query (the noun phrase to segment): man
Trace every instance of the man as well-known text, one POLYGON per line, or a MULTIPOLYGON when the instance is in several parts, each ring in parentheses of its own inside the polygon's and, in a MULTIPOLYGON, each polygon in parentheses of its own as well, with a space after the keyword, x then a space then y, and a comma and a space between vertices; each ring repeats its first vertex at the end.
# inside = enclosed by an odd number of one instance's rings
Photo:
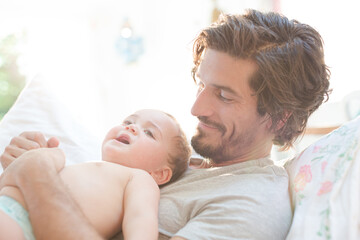
MULTIPOLYGON (((288 148, 303 131, 306 125, 308 117, 327 99, 329 91, 329 71, 325 64, 321 36, 311 27, 274 13, 265 14, 251 9, 243 15, 237 16, 226 15, 221 17, 218 22, 203 30, 195 40, 193 77, 198 85, 197 98, 190 112, 199 119, 197 131, 191 142, 195 151, 208 160, 203 168, 191 169, 178 181, 161 189, 161 197, 159 211, 159 225, 160 239, 284 239, 291 224, 291 210, 288 189, 288 178, 284 169, 276 166, 268 159, 273 143, 288 148)), ((16 176, 14 180, 22 191, 28 206, 31 221, 38 239, 101 239, 84 217, 57 176, 58 167, 46 162, 46 157, 40 156, 30 162, 20 161, 10 165, 5 172, 9 176, 16 176), (31 191, 34 184, 40 185, 37 192, 31 191)), ((38 147, 55 146, 52 142, 47 143, 41 134, 25 133, 14 140, 1 157, 1 162, 5 167, 21 154, 29 143, 34 144, 38 147)))

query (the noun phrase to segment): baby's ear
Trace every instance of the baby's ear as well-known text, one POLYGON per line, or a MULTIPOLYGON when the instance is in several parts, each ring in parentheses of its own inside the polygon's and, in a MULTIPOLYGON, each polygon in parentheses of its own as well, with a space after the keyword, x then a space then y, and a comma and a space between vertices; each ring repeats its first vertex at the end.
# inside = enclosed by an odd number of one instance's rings
POLYGON ((152 172, 150 172, 150 174, 154 179, 158 185, 162 185, 170 181, 170 180, 172 176, 172 169, 170 167, 166 166, 162 168, 154 171, 152 172))

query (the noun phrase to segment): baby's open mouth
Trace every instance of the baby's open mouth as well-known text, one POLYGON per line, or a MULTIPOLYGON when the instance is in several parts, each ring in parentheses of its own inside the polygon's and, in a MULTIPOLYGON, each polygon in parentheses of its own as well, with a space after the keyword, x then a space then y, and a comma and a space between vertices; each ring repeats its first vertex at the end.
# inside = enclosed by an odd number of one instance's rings
POLYGON ((118 141, 124 144, 130 144, 129 137, 125 135, 122 135, 117 138, 115 139, 118 141))

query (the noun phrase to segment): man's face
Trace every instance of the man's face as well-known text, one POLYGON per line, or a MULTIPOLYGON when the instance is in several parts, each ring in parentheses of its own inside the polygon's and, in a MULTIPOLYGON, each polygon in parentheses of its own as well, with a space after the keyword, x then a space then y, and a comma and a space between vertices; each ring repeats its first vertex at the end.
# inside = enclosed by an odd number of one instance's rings
POLYGON ((119 164, 129 167, 142 169, 149 172, 157 170, 168 165, 167 161, 173 139, 178 133, 178 128, 174 120, 162 112, 153 110, 140 110, 125 119, 122 125, 115 126, 107 134, 103 142, 102 149, 102 160, 119 164))
POLYGON ((253 92, 249 86, 249 81, 257 69, 257 65, 250 60, 236 59, 225 53, 217 51, 208 48, 202 56, 202 61, 196 74, 197 78, 198 88, 197 98, 192 108, 191 113, 199 119, 199 123, 197 127, 197 132, 192 139, 192 145, 195 151, 204 157, 212 159, 214 163, 219 164, 224 162, 241 161, 257 158, 264 157, 270 153, 272 137, 268 129, 271 123, 266 116, 260 116, 257 111, 257 99, 253 92))

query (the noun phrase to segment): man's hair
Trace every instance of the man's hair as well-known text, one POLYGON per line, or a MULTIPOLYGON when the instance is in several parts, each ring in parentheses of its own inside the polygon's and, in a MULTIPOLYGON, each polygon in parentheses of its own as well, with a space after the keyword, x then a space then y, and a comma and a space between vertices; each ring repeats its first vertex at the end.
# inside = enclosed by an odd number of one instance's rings
POLYGON ((195 74, 201 62, 203 51, 208 48, 226 53, 235 58, 247 59, 253 61, 257 64, 258 70, 250 80, 249 85, 257 98, 257 111, 262 116, 268 114, 272 122, 271 130, 276 134, 273 140, 274 144, 284 146, 283 149, 288 149, 305 129, 309 116, 325 101, 327 101, 330 93, 329 84, 330 72, 324 61, 323 41, 319 33, 313 28, 308 25, 300 23, 273 12, 264 13, 254 10, 249 10, 243 15, 221 15, 216 23, 205 29, 195 38, 193 53, 194 66, 192 73, 195 81, 195 74))
POLYGON ((164 184, 160 186, 164 186, 175 181, 185 172, 188 167, 190 159, 191 153, 191 148, 185 134, 180 125, 175 118, 171 115, 167 113, 164 113, 168 116, 176 123, 178 130, 178 135, 173 138, 170 151, 168 154, 168 163, 170 164, 172 171, 172 176, 169 182, 165 184, 164 184))

